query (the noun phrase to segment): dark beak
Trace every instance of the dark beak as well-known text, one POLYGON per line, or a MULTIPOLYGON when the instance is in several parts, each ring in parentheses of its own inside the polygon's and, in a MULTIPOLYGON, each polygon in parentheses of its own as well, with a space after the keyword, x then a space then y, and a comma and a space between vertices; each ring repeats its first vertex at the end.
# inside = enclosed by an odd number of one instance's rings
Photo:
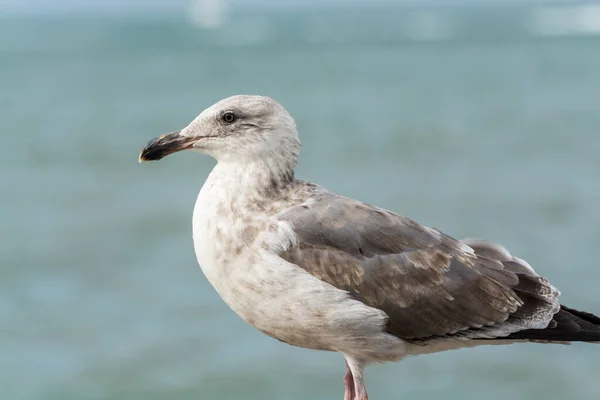
POLYGON ((162 135, 149 141, 141 151, 139 157, 139 162, 159 160, 170 154, 190 148, 196 139, 188 137, 184 137, 180 135, 181 130, 174 132, 162 135))

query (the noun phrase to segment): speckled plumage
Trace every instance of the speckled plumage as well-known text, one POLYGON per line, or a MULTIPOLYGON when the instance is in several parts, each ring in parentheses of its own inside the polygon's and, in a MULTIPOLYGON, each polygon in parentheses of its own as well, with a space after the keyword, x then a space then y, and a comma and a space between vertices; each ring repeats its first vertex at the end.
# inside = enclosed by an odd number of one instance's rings
POLYGON ((159 159, 175 150, 192 149, 211 155, 218 161, 199 194, 193 213, 194 246, 198 261, 207 278, 227 304, 244 320, 266 334, 291 345, 343 353, 348 365, 346 398, 366 399, 363 381, 363 369, 368 363, 399 360, 405 356, 485 344, 525 341, 558 342, 600 340, 600 318, 560 306, 558 290, 533 270, 526 262, 513 256, 501 246, 474 239, 460 241, 394 213, 334 194, 314 184, 295 179, 294 174, 300 147, 294 121, 284 108, 272 99, 259 96, 235 96, 218 102, 203 112, 184 130, 155 139, 143 150, 140 159, 159 159))

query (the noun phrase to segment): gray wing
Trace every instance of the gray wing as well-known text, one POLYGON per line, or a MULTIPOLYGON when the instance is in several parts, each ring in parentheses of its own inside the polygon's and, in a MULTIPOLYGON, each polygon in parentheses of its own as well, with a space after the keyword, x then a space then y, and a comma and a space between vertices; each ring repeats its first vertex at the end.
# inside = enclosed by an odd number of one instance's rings
POLYGON ((286 210, 279 215, 280 219, 291 223, 299 238, 299 244, 281 254, 284 259, 301 267, 311 274, 350 294, 367 305, 381 309, 389 315, 387 331, 405 340, 417 343, 450 337, 483 338, 501 337, 527 328, 545 328, 560 307, 557 301, 558 291, 543 278, 539 277, 527 263, 510 255, 504 248, 485 242, 473 240, 461 242, 397 214, 327 192, 321 192, 304 203, 286 210))

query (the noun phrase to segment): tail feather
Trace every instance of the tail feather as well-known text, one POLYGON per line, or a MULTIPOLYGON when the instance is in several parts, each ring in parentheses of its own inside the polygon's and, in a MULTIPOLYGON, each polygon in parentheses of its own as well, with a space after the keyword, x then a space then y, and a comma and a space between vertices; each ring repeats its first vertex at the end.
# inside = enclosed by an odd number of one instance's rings
POLYGON ((600 342, 600 317, 594 315, 590 313, 580 311, 561 305, 560 311, 556 314, 547 328, 543 329, 529 329, 514 333, 504 338, 508 340, 526 340, 550 342, 600 342))

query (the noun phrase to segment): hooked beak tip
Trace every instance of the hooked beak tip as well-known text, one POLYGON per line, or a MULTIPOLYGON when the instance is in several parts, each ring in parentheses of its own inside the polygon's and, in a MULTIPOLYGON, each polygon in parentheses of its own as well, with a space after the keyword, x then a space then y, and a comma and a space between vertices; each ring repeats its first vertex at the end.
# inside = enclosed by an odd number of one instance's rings
POLYGON ((188 137, 184 137, 180 135, 180 131, 165 134, 151 140, 142 148, 138 157, 138 162, 140 163, 159 160, 170 154, 190 148, 193 143, 193 139, 188 137))
POLYGON ((138 157, 138 163, 143 163, 149 161, 143 158, 143 152, 141 151, 138 157))

